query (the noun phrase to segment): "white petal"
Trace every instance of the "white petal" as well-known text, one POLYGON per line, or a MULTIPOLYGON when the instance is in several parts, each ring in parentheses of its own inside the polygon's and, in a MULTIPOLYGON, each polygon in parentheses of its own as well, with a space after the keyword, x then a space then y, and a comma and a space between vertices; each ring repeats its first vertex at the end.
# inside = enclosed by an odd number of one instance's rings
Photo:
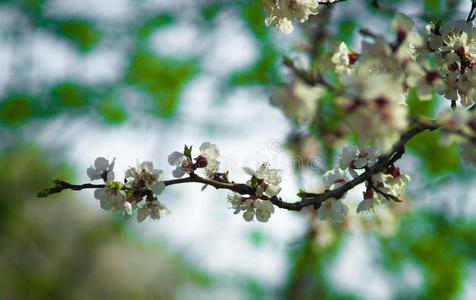
POLYGON ((266 189, 265 194, 269 197, 273 197, 277 195, 281 190, 281 187, 278 185, 269 184, 266 189))
POLYGON ((165 185, 163 181, 156 181, 149 187, 152 190, 153 194, 159 195, 157 194, 159 194, 165 189, 165 185))
POLYGON ((175 151, 169 155, 168 158, 168 163, 173 166, 180 166, 184 157, 183 153, 176 151, 175 151))
POLYGON ((113 200, 112 202, 110 198, 104 198, 100 199, 100 206, 103 210, 108 211, 112 209, 113 207, 113 200))
POLYGON ((91 167, 87 169, 87 173, 88 177, 92 180, 101 179, 102 172, 97 170, 97 169, 91 167))
POLYGON ((140 168, 141 170, 143 169, 149 172, 151 172, 153 169, 153 163, 150 161, 145 161, 140 164, 140 168))
POLYGON ((124 213, 128 215, 131 215, 132 213, 132 206, 130 202, 126 201, 124 204, 124 213))
POLYGON ((186 172, 185 171, 182 167, 178 167, 172 171, 172 175, 177 178, 179 178, 183 177, 186 172))
POLYGON ((97 157, 94 163, 95 168, 99 170, 99 171, 103 171, 107 170, 108 166, 109 166, 108 162, 109 161, 102 157, 97 157))
POLYGON ((137 212, 137 220, 139 223, 145 220, 149 214, 149 210, 147 206, 148 205, 144 205, 138 209, 137 212))
POLYGON ((243 213, 243 217, 245 221, 249 222, 253 220, 254 216, 254 210, 247 210, 247 211, 243 213))
POLYGON ((109 171, 107 174, 107 181, 110 182, 114 181, 115 177, 115 175, 113 171, 109 171))

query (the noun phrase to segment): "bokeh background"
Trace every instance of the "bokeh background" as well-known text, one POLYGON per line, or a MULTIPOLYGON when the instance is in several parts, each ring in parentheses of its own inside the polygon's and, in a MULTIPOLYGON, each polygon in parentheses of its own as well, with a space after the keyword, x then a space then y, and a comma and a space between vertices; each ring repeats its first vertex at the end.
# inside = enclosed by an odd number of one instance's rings
MULTIPOLYGON (((226 192, 208 189, 201 193, 199 185, 178 185, 165 190, 160 198, 173 212, 157 222, 138 223, 101 210, 91 191, 67 192, 44 199, 34 197, 56 177, 79 183, 87 181, 86 170, 98 155, 116 159, 116 175, 139 161, 150 160, 170 174, 166 156, 186 144, 198 146, 203 140, 218 144, 224 166, 236 181, 245 180, 240 168, 245 165, 255 167, 264 160, 285 171, 282 196, 294 202, 299 188, 320 190, 319 175, 331 165, 341 144, 319 130, 305 130, 269 102, 269 95, 291 77, 281 64, 284 54, 303 62, 328 63, 331 52, 342 39, 358 49, 360 39, 356 31, 364 27, 385 33, 393 11, 371 7, 370 1, 351 0, 325 9, 288 37, 265 26, 261 1, 255 0, 0 0, 0 204, 0 299, 435 299, 476 299, 476 195, 474 171, 460 160, 456 146, 439 146, 437 133, 424 134, 410 143, 408 153, 399 165, 413 180, 404 202, 385 205, 374 215, 351 215, 341 226, 319 221, 311 210, 298 213, 278 210, 268 223, 247 223, 227 209, 226 192), (295 163, 303 160, 309 163, 304 166, 295 163)), ((471 1, 424 0, 418 1, 379 1, 385 7, 392 7, 415 17, 420 27, 428 20, 465 18, 471 1)), ((411 112, 430 115, 439 110, 441 99, 423 103, 411 94, 409 102, 411 112)), ((349 207, 354 211, 362 191, 349 193, 349 207)))

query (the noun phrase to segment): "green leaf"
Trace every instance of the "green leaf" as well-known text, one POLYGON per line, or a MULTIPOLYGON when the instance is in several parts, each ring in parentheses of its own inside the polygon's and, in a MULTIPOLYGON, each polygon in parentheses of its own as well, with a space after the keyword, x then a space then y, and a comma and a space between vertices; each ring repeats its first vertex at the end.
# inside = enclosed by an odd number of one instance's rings
POLYGON ((417 94, 414 89, 410 89, 407 99, 407 103, 409 111, 410 117, 419 117, 423 116, 432 118, 436 110, 437 96, 433 95, 432 99, 428 101, 423 101, 419 99, 417 94))
POLYGON ((102 32, 96 29, 94 25, 90 22, 86 20, 80 19, 69 19, 67 20, 57 20, 53 21, 53 25, 57 33, 67 39, 71 41, 79 50, 84 51, 89 51, 97 45, 100 40, 102 36, 102 32))
POLYGON ((25 122, 32 117, 34 113, 34 109, 33 100, 28 96, 19 96, 11 96, 5 99, 0 102, 0 118, 1 122, 9 126, 19 125, 25 122))
POLYGON ((266 240, 266 236, 263 231, 259 230, 253 230, 248 234, 248 238, 250 242, 252 242, 255 246, 259 246, 263 244, 266 240))
POLYGON ((338 30, 339 36, 339 40, 347 43, 348 44, 351 40, 353 34, 356 27, 356 24, 354 20, 346 20, 348 19, 341 21, 338 26, 339 26, 339 32, 338 30))
POLYGON ((461 164, 459 159, 458 152, 455 145, 446 146, 440 144, 441 134, 439 131, 433 131, 431 132, 427 131, 418 135, 409 141, 407 145, 408 149, 415 154, 420 159, 425 171, 432 175, 440 175, 449 172, 455 172, 460 170, 461 164))
POLYGON ((141 51, 131 58, 131 62, 126 79, 127 82, 143 91, 146 95, 151 105, 147 109, 150 113, 163 118, 169 118, 173 116, 179 103, 181 92, 185 85, 198 70, 196 62, 188 60, 187 61, 164 57, 161 57, 153 53, 141 51))
POLYGON ((139 35, 141 39, 145 39, 149 37, 151 33, 153 33, 156 29, 170 25, 174 23, 175 22, 175 18, 173 15, 169 14, 161 14, 152 17, 144 22, 142 26, 140 27, 139 31, 139 35))
POLYGON ((256 189, 258 186, 258 179, 254 176, 252 176, 251 181, 251 188, 256 189))
POLYGON ((60 108, 83 108, 89 105, 92 101, 94 95, 94 91, 90 87, 84 86, 74 82, 63 82, 53 87, 49 94, 49 97, 51 101, 50 105, 52 110, 57 110, 60 108))
POLYGON ((230 83, 233 85, 237 85, 246 86, 255 85, 270 84, 278 82, 279 78, 278 65, 279 60, 280 62, 280 57, 277 52, 273 49, 269 48, 269 49, 266 48, 262 50, 262 55, 252 66, 237 71, 231 74, 230 83))
POLYGON ((443 4, 441 0, 424 0, 424 7, 426 12, 430 14, 437 15, 441 13, 443 8, 443 4))
POLYGON ((183 152, 185 156, 191 159, 192 157, 192 146, 188 147, 186 144, 184 147, 184 152, 183 152))
POLYGON ((113 124, 119 124, 127 120, 128 116, 127 110, 124 107, 119 98, 111 95, 102 100, 99 104, 99 113, 104 119, 106 121, 113 124))

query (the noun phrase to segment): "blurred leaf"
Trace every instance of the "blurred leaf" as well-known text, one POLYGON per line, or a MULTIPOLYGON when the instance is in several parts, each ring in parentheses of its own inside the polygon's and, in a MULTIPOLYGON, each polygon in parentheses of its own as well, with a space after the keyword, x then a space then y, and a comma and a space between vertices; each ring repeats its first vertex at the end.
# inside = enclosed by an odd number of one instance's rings
POLYGON ((454 145, 447 146, 441 145, 440 141, 441 139, 441 133, 438 131, 433 131, 431 132, 427 131, 418 135, 410 140, 407 145, 408 149, 420 159, 425 171, 432 175, 441 175, 441 174, 453 171, 454 172, 460 170, 461 165, 457 149, 454 145))
POLYGON ((414 89, 410 89, 407 99, 407 103, 409 111, 410 116, 413 117, 425 116, 428 117, 433 117, 436 108, 436 104, 437 100, 435 94, 430 101, 423 101, 419 99, 417 94, 414 89))
POLYGON ((261 1, 249 1, 244 5, 240 5, 238 9, 241 9, 242 18, 248 26, 251 31, 259 41, 263 41, 264 37, 268 35, 268 30, 265 25, 265 17, 261 1))
POLYGON ((167 26, 173 24, 176 20, 175 21, 175 16, 171 14, 159 14, 161 15, 154 16, 146 20, 145 21, 141 26, 139 30, 139 35, 141 39, 145 39, 146 38, 157 29, 161 27, 167 26))
POLYGON ((195 61, 187 61, 164 57, 160 57, 150 52, 140 52, 132 58, 127 77, 127 81, 131 84, 139 88, 150 96, 152 104, 150 111, 157 116, 165 118, 171 117, 174 113, 178 105, 181 91, 184 86, 198 70, 197 65, 195 61))
POLYGON ((102 117, 108 122, 114 124, 118 124, 124 122, 128 117, 127 111, 124 107, 120 100, 120 98, 112 96, 108 96, 99 103, 99 112, 102 117))
POLYGON ((57 20, 53 21, 53 25, 57 33, 62 36, 66 39, 72 42, 82 51, 89 51, 98 44, 102 35, 100 31, 96 29, 93 23, 89 21, 80 19, 68 19, 66 20, 57 20))
POLYGON ((259 230, 252 230, 248 235, 248 240, 256 246, 260 246, 265 242, 267 238, 263 231, 259 230))
POLYGON ((443 8, 443 4, 441 0, 424 0, 424 4, 425 12, 433 15, 437 15, 441 14, 443 8))
MULTIPOLYGON (((409 215, 401 220, 399 230, 395 235, 388 237, 381 237, 381 248, 380 254, 386 264, 400 266, 404 263, 410 262, 418 267, 423 269, 424 281, 420 295, 412 295, 419 299, 455 299, 460 292, 465 278, 465 272, 464 267, 475 261, 474 247, 476 247, 476 238, 474 234, 474 222, 459 218, 452 218, 433 212, 420 211, 409 215)), ((406 291, 399 291, 400 299, 404 299, 406 291)), ((447 201, 457 201, 452 196, 448 194, 447 201)))
POLYGON ((347 20, 342 20, 338 25, 339 31, 338 29, 339 36, 339 40, 345 42, 348 46, 350 42, 357 24, 356 24, 354 20, 349 20, 345 19, 347 20))
POLYGON ((204 20, 209 22, 213 20, 221 10, 222 4, 218 3, 209 3, 211 4, 206 3, 206 4, 202 6, 200 12, 204 20))
POLYGON ((12 126, 21 124, 27 121, 33 115, 34 111, 33 100, 28 96, 19 96, 11 96, 5 99, 0 102, 0 118, 1 122, 7 125, 12 126))
POLYGON ((266 85, 278 82, 279 78, 277 70, 278 63, 279 59, 279 55, 274 50, 270 49, 264 49, 260 58, 255 64, 248 68, 241 70, 239 70, 231 74, 231 78, 230 83, 233 85, 249 86, 250 85, 266 85))
POLYGON ((73 82, 63 82, 58 84, 52 88, 49 94, 50 101, 50 105, 53 110, 57 109, 66 108, 83 108, 89 105, 93 100, 94 92, 92 88, 73 82))

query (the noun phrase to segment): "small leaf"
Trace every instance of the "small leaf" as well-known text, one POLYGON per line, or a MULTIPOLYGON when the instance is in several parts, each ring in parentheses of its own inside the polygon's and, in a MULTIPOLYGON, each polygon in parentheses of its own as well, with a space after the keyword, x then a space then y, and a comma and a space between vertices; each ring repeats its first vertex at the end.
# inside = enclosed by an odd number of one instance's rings
POLYGON ((184 152, 183 152, 185 156, 191 159, 192 157, 192 146, 188 147, 186 144, 184 147, 184 152))
POLYGON ((258 187, 258 180, 254 175, 251 179, 251 186, 253 189, 258 187))

